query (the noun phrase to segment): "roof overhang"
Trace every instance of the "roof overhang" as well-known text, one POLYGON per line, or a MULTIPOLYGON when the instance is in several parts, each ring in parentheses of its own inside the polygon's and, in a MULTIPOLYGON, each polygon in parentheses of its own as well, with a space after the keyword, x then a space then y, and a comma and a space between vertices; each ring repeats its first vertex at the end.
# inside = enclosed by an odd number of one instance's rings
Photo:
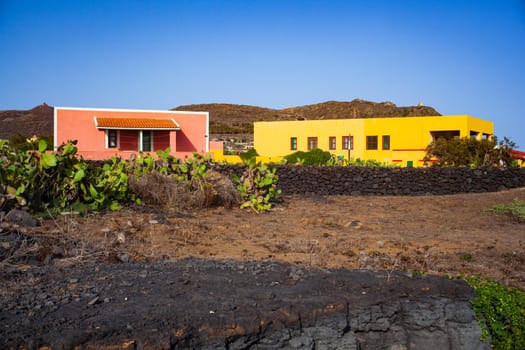
POLYGON ((180 125, 173 119, 159 119, 137 118, 120 118, 98 117, 94 117, 95 125, 97 129, 104 129, 127 130, 180 130, 180 125))

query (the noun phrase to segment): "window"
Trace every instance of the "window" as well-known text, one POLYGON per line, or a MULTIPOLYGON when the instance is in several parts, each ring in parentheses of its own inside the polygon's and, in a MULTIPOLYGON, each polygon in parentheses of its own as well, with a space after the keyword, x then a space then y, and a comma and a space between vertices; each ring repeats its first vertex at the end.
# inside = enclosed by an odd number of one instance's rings
POLYGON ((336 148, 336 137, 332 136, 330 137, 329 138, 329 149, 331 150, 335 150, 336 148))
POLYGON ((117 148, 117 130, 107 130, 107 148, 117 148))
POLYGON ((317 137, 308 137, 308 150, 313 150, 318 148, 318 142, 317 137))
POLYGON ((141 149, 139 150, 147 152, 152 151, 152 132, 148 130, 143 130, 145 131, 141 131, 141 149))
POLYGON ((293 150, 297 150, 297 137, 291 137, 290 140, 290 149, 293 150))
POLYGON ((382 149, 385 150, 389 150, 390 148, 390 135, 383 135, 382 138, 382 149))
POLYGON ((369 150, 377 150, 378 148, 378 137, 376 136, 367 136, 366 139, 366 149, 369 150))
POLYGON ((454 139, 459 139, 460 135, 460 131, 458 130, 449 130, 447 131, 430 131, 431 137, 432 137, 432 141, 435 141, 442 138, 447 140, 454 139))
POLYGON ((343 136, 342 139, 342 149, 349 150, 347 149, 351 149, 351 151, 354 147, 353 146, 353 136, 343 136))

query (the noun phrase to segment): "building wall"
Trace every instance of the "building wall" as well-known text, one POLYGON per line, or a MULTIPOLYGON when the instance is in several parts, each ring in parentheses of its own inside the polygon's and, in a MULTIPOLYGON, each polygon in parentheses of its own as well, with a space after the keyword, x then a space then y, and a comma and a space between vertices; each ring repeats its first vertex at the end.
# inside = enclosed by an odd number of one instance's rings
POLYGON ((154 145, 154 149, 161 149, 163 150, 170 146, 170 131, 156 131, 155 136, 153 140, 154 145))
POLYGON ((190 157, 193 152, 202 153, 208 152, 208 112, 202 112, 163 111, 149 110, 92 109, 86 108, 74 108, 56 107, 54 114, 54 146, 57 147, 61 144, 70 140, 77 140, 78 154, 87 159, 99 160, 117 156, 128 159, 139 151, 124 151, 113 148, 106 148, 105 130, 97 129, 94 121, 94 117, 127 118, 158 119, 173 119, 181 126, 179 131, 162 131, 162 140, 153 139, 154 145, 169 145, 174 156, 180 158, 190 157), (169 144, 166 138, 169 134, 169 144))
POLYGON ((432 140, 431 131, 459 131, 459 137, 470 137, 472 132, 478 132, 477 138, 481 139, 485 133, 488 137, 493 137, 493 123, 469 116, 438 116, 436 117, 409 117, 353 119, 258 122, 254 123, 254 147, 261 156, 268 157, 281 157, 294 152, 290 147, 290 137, 297 137, 297 151, 308 151, 307 144, 308 137, 318 137, 318 148, 346 158, 359 158, 365 160, 374 160, 387 163, 404 165, 411 164, 415 166, 423 165, 423 158, 426 153, 426 148, 432 140), (352 135, 354 148, 349 152, 342 148, 342 136, 352 135), (377 136, 378 146, 377 150, 366 150, 366 136, 377 136), (390 149, 382 149, 382 136, 390 136, 390 149), (329 139, 332 135, 336 137, 336 150, 329 150, 329 139))

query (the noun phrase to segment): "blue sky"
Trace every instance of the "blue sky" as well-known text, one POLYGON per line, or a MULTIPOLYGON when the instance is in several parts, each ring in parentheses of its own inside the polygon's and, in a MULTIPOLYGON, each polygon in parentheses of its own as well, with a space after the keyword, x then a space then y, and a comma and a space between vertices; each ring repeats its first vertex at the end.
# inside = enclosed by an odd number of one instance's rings
POLYGON ((0 0, 0 109, 27 109, 44 102, 54 106, 167 109, 186 104, 219 102, 282 108, 316 103, 329 100, 348 101, 358 98, 377 102, 390 101, 400 106, 415 105, 420 101, 444 114, 467 114, 494 121, 496 135, 509 137, 525 150, 525 0, 466 1, 431 0, 293 1, 284 0, 246 1, 145 1, 124 0, 58 1, 0 0))

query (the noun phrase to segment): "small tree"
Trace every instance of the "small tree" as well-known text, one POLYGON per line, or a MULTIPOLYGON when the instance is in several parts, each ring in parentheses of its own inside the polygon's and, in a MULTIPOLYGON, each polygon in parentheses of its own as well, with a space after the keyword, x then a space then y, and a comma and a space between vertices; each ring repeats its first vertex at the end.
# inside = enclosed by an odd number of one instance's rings
POLYGON ((427 153, 424 159, 426 163, 434 159, 434 166, 449 166, 454 167, 469 166, 473 167, 482 166, 500 166, 502 167, 511 166, 515 163, 511 157, 511 150, 517 145, 509 139, 505 137, 502 141, 498 142, 496 137, 492 140, 478 140, 465 137, 466 138, 447 139, 441 138, 434 141, 427 147, 427 153))
POLYGON ((497 161, 497 165, 505 167, 510 166, 517 166, 517 160, 513 159, 511 155, 511 151, 518 146, 513 141, 506 137, 504 137, 502 141, 498 142, 496 138, 495 139, 496 144, 494 148, 494 154, 495 152, 493 163, 497 161))

